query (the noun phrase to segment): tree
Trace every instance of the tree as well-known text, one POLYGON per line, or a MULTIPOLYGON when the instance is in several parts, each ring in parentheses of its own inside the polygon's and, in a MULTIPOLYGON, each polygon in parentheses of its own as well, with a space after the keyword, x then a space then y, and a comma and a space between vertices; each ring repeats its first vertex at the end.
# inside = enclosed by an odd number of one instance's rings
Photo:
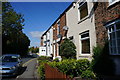
POLYGON ((76 47, 73 42, 66 38, 62 44, 60 46, 60 57, 61 55, 63 59, 63 57, 68 58, 76 58, 76 47))
POLYGON ((2 5, 2 51, 3 55, 5 53, 16 53, 22 55, 26 55, 28 50, 28 46, 30 45, 30 41, 29 39, 22 31, 24 24, 24 22, 23 15, 19 13, 19 14, 15 12, 10 3, 8 2, 3 2, 2 5))
POLYGON ((36 53, 40 52, 39 51, 39 48, 37 47, 30 47, 29 50, 29 52, 36 53))

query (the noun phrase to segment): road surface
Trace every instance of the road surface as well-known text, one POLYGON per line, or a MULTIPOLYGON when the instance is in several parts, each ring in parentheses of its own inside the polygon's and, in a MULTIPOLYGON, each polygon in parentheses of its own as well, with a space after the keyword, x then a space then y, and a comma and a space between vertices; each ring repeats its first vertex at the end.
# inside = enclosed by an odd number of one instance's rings
POLYGON ((22 74, 18 76, 17 75, 17 80, 26 79, 38 80, 36 78, 36 70, 37 72, 36 68, 37 62, 37 58, 34 58, 30 60, 23 64, 23 69, 26 70, 22 73, 24 74, 22 74))
POLYGON ((36 67, 37 63, 37 58, 33 57, 24 57, 26 58, 22 58, 23 66, 20 70, 17 77, 9 78, 4 78, 1 80, 37 80, 37 71, 36 67))

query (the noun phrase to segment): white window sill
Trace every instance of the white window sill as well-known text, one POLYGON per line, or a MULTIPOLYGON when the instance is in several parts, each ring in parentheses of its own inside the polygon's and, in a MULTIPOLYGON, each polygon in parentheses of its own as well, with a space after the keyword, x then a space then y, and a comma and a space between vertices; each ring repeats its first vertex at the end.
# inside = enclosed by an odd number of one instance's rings
POLYGON ((120 1, 120 0, 117 0, 111 3, 108 2, 109 6, 108 4, 108 8, 115 4, 116 3, 120 1))
POLYGON ((63 41, 66 37, 62 37, 63 41))
POLYGON ((53 43, 56 43, 56 40, 54 40, 53 43))
POLYGON ((83 53, 78 56, 90 56, 91 54, 90 53, 86 54, 88 53, 83 54, 83 53))
POLYGON ((60 41, 60 38, 59 38, 55 41, 58 42, 60 41))
POLYGON ((78 22, 78 24, 84 21, 89 18, 89 15, 88 15, 82 19, 81 18, 78 22))

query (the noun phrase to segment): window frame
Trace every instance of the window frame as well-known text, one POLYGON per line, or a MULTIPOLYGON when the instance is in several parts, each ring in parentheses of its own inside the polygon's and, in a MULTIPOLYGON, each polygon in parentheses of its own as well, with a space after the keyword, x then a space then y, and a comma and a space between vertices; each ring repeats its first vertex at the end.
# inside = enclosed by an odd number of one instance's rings
POLYGON ((109 6, 110 6, 118 2, 119 2, 119 0, 115 0, 115 1, 108 0, 109 6))
MULTIPOLYGON (((109 45, 109 49, 110 55, 120 55, 119 51, 117 50, 119 50, 119 46, 117 44, 118 42, 117 31, 120 31, 120 29, 117 30, 117 25, 116 24, 120 23, 120 19, 118 20, 117 20, 113 22, 106 25, 106 26, 108 33, 108 37, 109 45), (115 37, 114 41, 115 39, 115 42, 113 43, 110 42, 110 40, 114 40, 110 38, 110 35, 113 35, 114 32, 115 34, 114 38, 115 37), (114 51, 113 52, 112 54, 112 50, 110 50, 114 48, 112 47, 115 47, 115 51, 114 51), (115 46, 111 46, 111 45, 115 44, 115 46), (114 30, 111 28, 114 27, 114 30), (113 53, 115 52, 116 52, 117 53, 113 53)), ((112 37, 113 39, 113 36, 112 37)))
POLYGON ((58 20, 57 23, 57 35, 60 34, 60 20, 58 20))
POLYGON ((91 55, 90 44, 90 35, 89 30, 87 31, 80 33, 79 37, 80 35, 80 49, 81 47, 80 51, 81 49, 80 54, 80 55, 84 56, 88 56, 91 55), (89 39, 89 53, 83 53, 82 50, 82 41, 87 40, 89 39), (81 36, 85 34, 87 34, 88 32, 88 37, 86 37, 82 38, 81 36))
POLYGON ((79 2, 78 5, 78 20, 79 22, 84 20, 87 19, 88 15, 89 15, 88 4, 85 0, 84 2, 79 2), (81 15, 80 10, 82 6, 84 6, 85 3, 87 6, 87 15, 85 17, 81 18, 81 15))

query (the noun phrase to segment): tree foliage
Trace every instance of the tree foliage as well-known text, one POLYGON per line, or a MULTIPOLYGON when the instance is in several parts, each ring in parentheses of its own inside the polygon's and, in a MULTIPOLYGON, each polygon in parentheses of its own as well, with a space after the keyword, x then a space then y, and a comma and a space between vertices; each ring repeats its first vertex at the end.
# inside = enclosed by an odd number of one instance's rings
POLYGON ((23 15, 19 13, 16 13, 9 2, 3 2, 2 5, 2 51, 3 55, 5 53, 13 53, 17 54, 15 53, 22 55, 26 55, 28 51, 28 46, 30 45, 30 41, 29 39, 22 31, 24 24, 24 22, 23 15))
POLYGON ((64 57, 68 59, 69 58, 76 58, 76 47, 73 42, 66 38, 62 44, 60 46, 60 56, 64 57))
POLYGON ((30 47, 29 50, 29 52, 36 53, 40 52, 39 51, 39 48, 37 47, 30 47))

